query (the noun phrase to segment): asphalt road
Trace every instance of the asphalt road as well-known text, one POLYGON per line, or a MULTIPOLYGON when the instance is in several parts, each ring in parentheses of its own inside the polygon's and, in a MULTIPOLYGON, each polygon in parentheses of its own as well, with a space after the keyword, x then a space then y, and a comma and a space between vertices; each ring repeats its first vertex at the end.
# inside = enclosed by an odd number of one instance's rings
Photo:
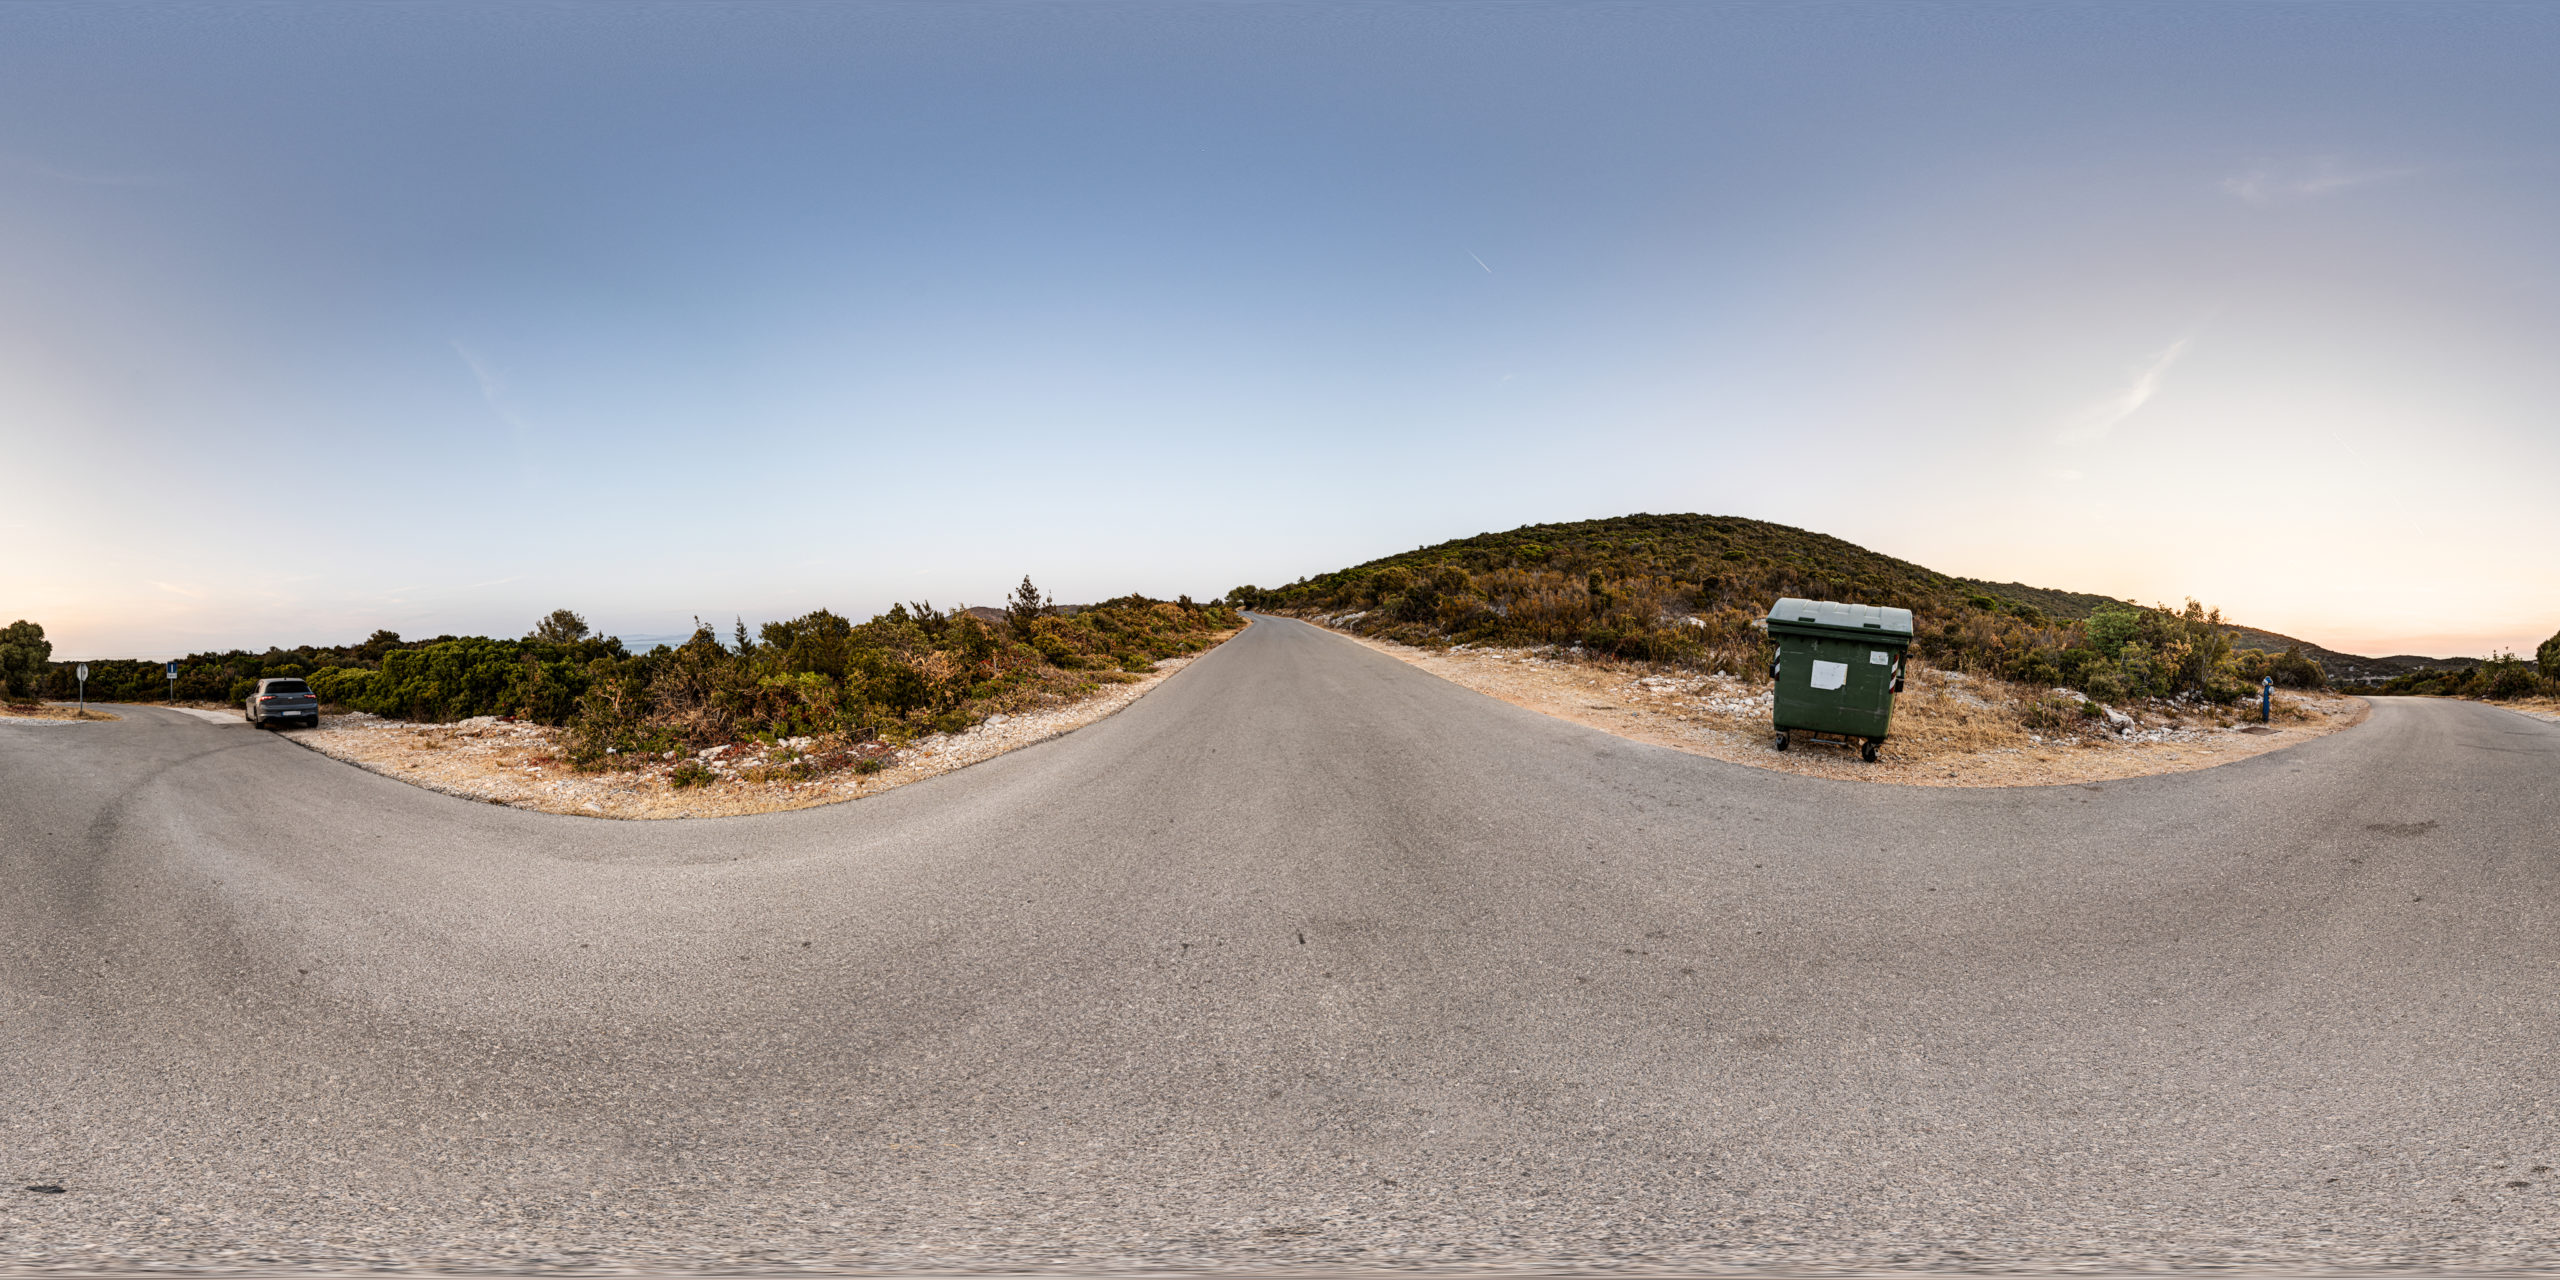
POLYGON ((1760 771, 1629 743, 1489 700, 1297 623, 1264 621, 1109 721, 968 770, 849 805, 753 818, 621 824, 475 805, 360 772, 265 733, 137 707, 118 723, 0 729, 0 1267, 1237 1267, 1328 1264, 2094 1266, 2194 1262, 2560 1268, 2560 871, 2560 727, 2477 704, 2387 700, 2357 729, 2210 771, 2098 785, 1992 791, 1870 787, 1760 771))

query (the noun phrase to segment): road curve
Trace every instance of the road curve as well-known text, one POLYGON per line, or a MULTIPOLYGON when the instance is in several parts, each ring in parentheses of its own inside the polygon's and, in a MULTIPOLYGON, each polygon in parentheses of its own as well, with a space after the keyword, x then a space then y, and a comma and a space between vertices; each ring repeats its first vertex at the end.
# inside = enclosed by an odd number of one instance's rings
POLYGON ((362 772, 257 731, 136 707, 119 723, 0 730, 0 1267, 1073 1268, 1364 1265, 1954 1266, 2209 1263, 2560 1268, 2560 727, 2475 704, 2385 699, 2357 730, 2204 772, 2093 785, 1993 791, 1871 787, 1772 773, 1629 743, 1489 700, 1299 623, 1266 619, 1111 720, 967 770, 845 806, 748 818, 621 824, 475 805, 362 772))

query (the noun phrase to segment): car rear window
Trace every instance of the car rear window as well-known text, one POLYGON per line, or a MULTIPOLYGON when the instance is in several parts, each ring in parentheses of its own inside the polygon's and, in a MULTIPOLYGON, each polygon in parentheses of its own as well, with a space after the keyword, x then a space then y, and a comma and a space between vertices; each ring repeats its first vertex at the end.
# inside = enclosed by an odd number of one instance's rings
POLYGON ((298 679, 278 679, 267 682, 266 689, 267 694, 302 694, 310 692, 306 683, 298 679))

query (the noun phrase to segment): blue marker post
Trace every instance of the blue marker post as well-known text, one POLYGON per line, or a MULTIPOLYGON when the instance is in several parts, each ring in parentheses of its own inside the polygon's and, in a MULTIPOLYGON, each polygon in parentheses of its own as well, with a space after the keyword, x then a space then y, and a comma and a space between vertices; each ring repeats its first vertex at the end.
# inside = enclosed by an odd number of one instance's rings
POLYGON ((2271 676, 2262 678, 2262 695, 2261 716, 2262 724, 2271 723, 2271 701, 2273 682, 2271 676))
POLYGON ((174 683, 179 671, 179 664, 174 660, 167 662, 167 676, 170 687, 169 701, 174 706, 174 683))

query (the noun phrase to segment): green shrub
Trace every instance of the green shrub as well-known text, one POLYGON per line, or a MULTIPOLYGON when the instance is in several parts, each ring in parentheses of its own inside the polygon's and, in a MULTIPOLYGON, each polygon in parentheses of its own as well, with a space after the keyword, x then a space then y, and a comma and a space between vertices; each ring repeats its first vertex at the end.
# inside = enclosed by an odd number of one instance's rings
POLYGON ((12 700, 27 701, 38 696, 41 684, 47 674, 52 645, 45 637, 41 625, 21 619, 0 630, 0 693, 12 700))
POLYGON ((2119 668, 2112 664, 2106 664, 2090 670, 2081 677, 2077 685, 2088 697, 2098 702, 2112 704, 2125 702, 2129 691, 2119 668))
POLYGON ((323 703, 350 707, 359 706, 366 701, 375 673, 361 668, 326 667, 312 674, 307 682, 323 703))
POLYGON ((514 642, 474 638, 387 653, 360 709, 403 719, 440 722, 499 712, 501 700, 518 676, 514 642))
POLYGON ((2502 701, 2535 696, 2543 691, 2542 681, 2532 667, 2512 652, 2493 655, 2474 670, 2465 691, 2470 696, 2502 701))
POLYGON ((2089 648, 2103 656, 2112 659, 2120 657, 2124 645, 2141 634, 2143 618, 2141 610, 2126 606, 2099 606, 2084 623, 2089 648))
POLYGON ((2233 664, 2233 672, 2246 685, 2255 687, 2261 679, 2272 678, 2279 687, 2299 689, 2320 689, 2329 686, 2325 670, 2303 652, 2299 645, 2293 645, 2281 654, 2252 650, 2238 653, 2233 664))
POLYGON ((2016 654, 2001 673, 2003 677, 2017 683, 2040 687, 2053 687, 2062 680, 2062 673, 2049 650, 2031 649, 2016 654))
POLYGON ((716 780, 717 775, 699 760, 688 759, 678 764, 669 775, 670 783, 680 789, 706 785, 716 780))
POLYGON ((2548 680, 2560 681, 2560 634, 2556 634, 2538 647, 2536 661, 2541 675, 2548 680))
POLYGON ((438 722, 488 715, 520 715, 545 724, 562 724, 574 715, 593 678, 595 665, 623 657, 619 641, 590 639, 564 645, 474 637, 447 640, 385 653, 381 666, 345 704, 388 717, 438 722))

